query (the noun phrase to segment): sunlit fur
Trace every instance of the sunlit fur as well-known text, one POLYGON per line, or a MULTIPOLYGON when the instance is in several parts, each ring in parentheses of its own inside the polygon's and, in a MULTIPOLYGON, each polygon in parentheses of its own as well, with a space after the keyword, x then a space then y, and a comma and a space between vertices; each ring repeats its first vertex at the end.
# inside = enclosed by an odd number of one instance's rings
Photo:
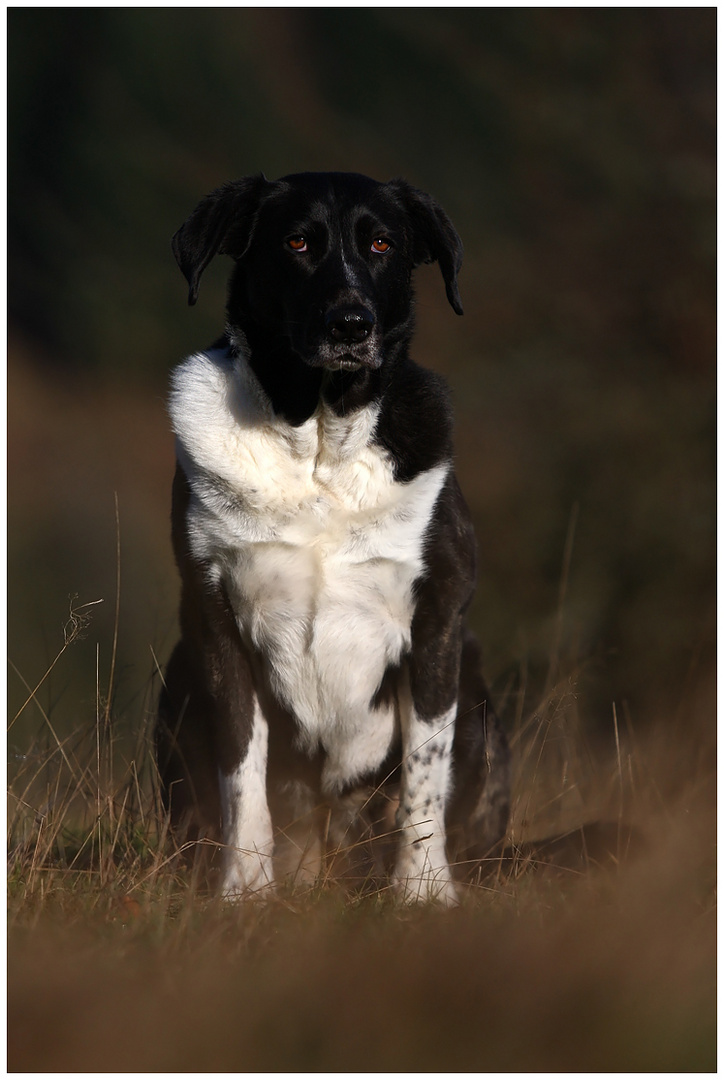
POLYGON ((241 634, 267 658, 274 690, 300 724, 300 740, 308 750, 324 749, 323 791, 333 793, 379 765, 387 755, 394 733, 394 709, 373 707, 373 699, 387 668, 398 663, 410 644, 414 583, 423 569, 423 540, 432 510, 450 465, 446 462, 403 485, 395 481, 389 454, 371 441, 378 410, 373 404, 342 419, 324 407, 297 429, 277 420, 243 357, 232 358, 221 350, 191 357, 175 374, 171 413, 178 441, 178 455, 194 496, 187 518, 192 554, 207 567, 208 578, 228 593, 241 634))
POLYGON ((215 821, 222 820, 222 896, 232 898, 267 893, 296 848, 304 875, 312 878, 324 854, 316 811, 327 806, 327 839, 350 840, 372 794, 394 783, 388 804, 400 807, 384 831, 398 831, 392 883, 403 900, 455 903, 457 891, 448 859, 451 835, 456 856, 481 858, 501 838, 508 812, 508 751, 477 670, 477 652, 467 646, 462 617, 474 590, 475 559, 471 520, 452 471, 452 415, 444 380, 414 364, 407 352, 414 324, 410 271, 421 262, 438 261, 452 308, 463 313, 456 280, 463 250, 452 224, 434 200, 399 180, 384 184, 351 174, 303 174, 272 182, 257 176, 226 185, 203 201, 174 238, 174 250, 195 302, 202 270, 217 251, 234 257, 225 336, 214 348, 190 356, 174 373, 169 408, 177 443, 178 470, 174 488, 174 546, 182 579, 181 640, 168 666, 158 726, 159 764, 173 827, 215 839, 215 821))

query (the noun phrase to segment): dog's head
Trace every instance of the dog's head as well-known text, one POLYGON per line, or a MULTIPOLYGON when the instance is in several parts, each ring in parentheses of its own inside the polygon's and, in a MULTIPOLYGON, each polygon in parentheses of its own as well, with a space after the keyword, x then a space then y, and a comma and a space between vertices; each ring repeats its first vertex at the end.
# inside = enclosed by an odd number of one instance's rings
POLYGON ((438 261, 452 309, 463 314, 456 278, 462 261, 462 244, 447 215, 433 199, 401 180, 381 183, 357 174, 306 172, 271 181, 260 175, 228 183, 205 198, 173 238, 173 252, 189 284, 189 304, 196 301, 201 273, 217 252, 230 255, 237 264, 230 284, 228 311, 231 329, 241 329, 252 346, 276 354, 282 342, 308 366, 330 370, 377 369, 398 344, 408 339, 412 328, 411 270, 419 264, 438 261))

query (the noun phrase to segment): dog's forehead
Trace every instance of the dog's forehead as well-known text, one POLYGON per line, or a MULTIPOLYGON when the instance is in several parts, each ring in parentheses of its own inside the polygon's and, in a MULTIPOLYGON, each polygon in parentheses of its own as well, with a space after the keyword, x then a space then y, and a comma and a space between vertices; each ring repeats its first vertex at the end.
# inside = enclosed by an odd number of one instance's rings
POLYGON ((390 192, 387 184, 372 179, 361 174, 349 173, 301 173, 287 176, 278 181, 270 201, 276 213, 288 214, 291 219, 321 220, 330 223, 334 220, 355 219, 365 212, 378 216, 400 215, 400 208, 390 192))

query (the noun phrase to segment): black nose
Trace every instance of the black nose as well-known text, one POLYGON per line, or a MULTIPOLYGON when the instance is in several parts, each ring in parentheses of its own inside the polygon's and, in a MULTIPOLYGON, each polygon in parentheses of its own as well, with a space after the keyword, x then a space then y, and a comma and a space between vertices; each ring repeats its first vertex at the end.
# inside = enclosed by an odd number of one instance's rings
POLYGON ((373 314, 366 308, 359 306, 342 306, 329 310, 325 317, 325 328, 332 339, 341 343, 350 344, 361 342, 368 336, 374 327, 375 321, 373 314))

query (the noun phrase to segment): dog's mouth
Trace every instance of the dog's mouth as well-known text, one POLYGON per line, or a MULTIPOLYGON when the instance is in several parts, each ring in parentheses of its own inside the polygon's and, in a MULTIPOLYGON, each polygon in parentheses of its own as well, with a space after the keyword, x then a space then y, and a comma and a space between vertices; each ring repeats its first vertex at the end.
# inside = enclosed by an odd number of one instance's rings
POLYGON ((382 365, 382 355, 376 336, 371 335, 365 341, 354 343, 333 342, 327 338, 308 343, 296 349, 297 355, 310 367, 323 369, 328 372, 354 373, 364 371, 374 371, 382 365))
POLYGON ((363 362, 348 352, 339 356, 329 358, 324 364, 325 369, 331 371, 356 371, 365 366, 363 362))
POLYGON ((304 359, 310 367, 321 368, 330 373, 339 372, 352 373, 367 370, 375 370, 381 366, 382 358, 378 350, 367 347, 359 349, 337 349, 330 347, 328 343, 324 343, 304 359))

